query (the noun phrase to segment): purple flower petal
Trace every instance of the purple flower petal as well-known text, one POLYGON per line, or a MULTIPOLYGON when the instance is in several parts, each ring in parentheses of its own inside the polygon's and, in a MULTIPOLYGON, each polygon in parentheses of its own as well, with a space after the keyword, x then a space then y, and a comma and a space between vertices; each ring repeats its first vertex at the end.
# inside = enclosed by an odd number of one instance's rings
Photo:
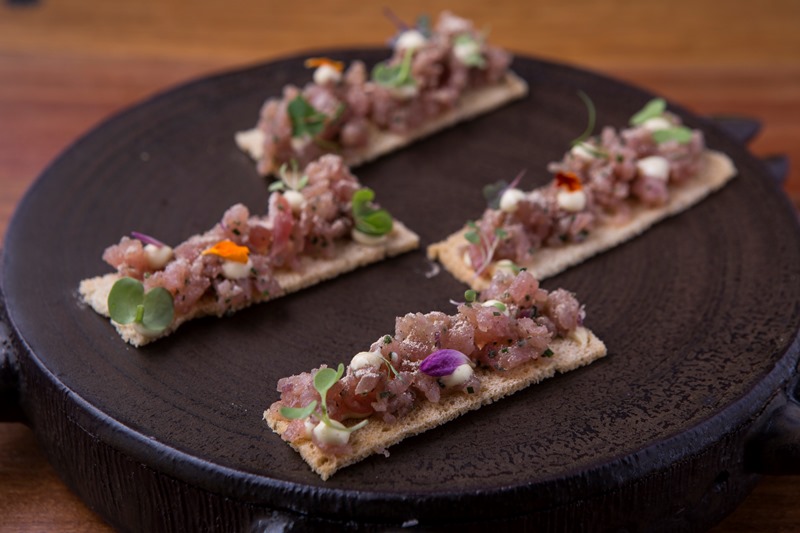
POLYGON ((136 239, 137 239, 146 244, 152 244, 158 247, 163 247, 167 245, 151 236, 135 231, 131 231, 131 236, 136 239))
POLYGON ((470 362, 469 358, 461 352, 453 349, 441 349, 427 356, 421 363, 419 368, 421 372, 433 377, 439 377, 451 375, 459 366, 470 362))

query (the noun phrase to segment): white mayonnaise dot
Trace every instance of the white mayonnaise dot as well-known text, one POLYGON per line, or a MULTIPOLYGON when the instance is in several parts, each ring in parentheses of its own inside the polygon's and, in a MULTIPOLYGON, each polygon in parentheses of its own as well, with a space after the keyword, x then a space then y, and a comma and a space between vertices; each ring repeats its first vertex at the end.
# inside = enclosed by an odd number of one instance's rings
POLYGON ((338 83, 342 78, 342 73, 331 65, 323 64, 315 69, 313 76, 314 83, 321 86, 338 83))
POLYGON ((637 161, 636 165, 639 175, 664 181, 668 180, 670 171, 670 165, 668 160, 661 156, 650 156, 637 161))
POLYGON ((474 38, 469 40, 459 41, 453 46, 453 52, 456 58, 463 63, 467 63, 472 56, 480 53, 480 44, 474 38))
POLYGON ((515 274, 518 272, 519 268, 513 261, 507 259, 503 259, 496 262, 494 266, 495 271, 503 271, 508 273, 515 274))
POLYGON ((367 367, 379 367, 385 362, 379 352, 369 352, 363 351, 356 354, 352 359, 349 366, 353 371, 367 367))
POLYGON ((557 195, 557 201, 560 208, 566 211, 573 212, 578 212, 583 210, 586 205, 586 196, 583 190, 572 191, 560 190, 557 195))
POLYGON ((496 307, 497 311, 507 316, 511 316, 507 306, 503 303, 498 300, 494 299, 490 299, 482 303, 482 307, 496 307))
POLYGON ((439 378, 442 384, 446 387, 453 387, 462 385, 468 381, 473 374, 473 370, 470 364, 464 363, 456 368, 452 374, 439 378))
POLYGON ((164 268, 173 257, 173 249, 168 246, 158 246, 151 244, 146 244, 144 247, 144 251, 148 264, 152 269, 157 270, 164 268))
POLYGON ((667 129, 673 126, 671 122, 664 117, 658 116, 646 120, 642 125, 646 129, 650 131, 655 131, 667 129))
POLYGON ((407 49, 416 50, 422 47, 426 44, 427 40, 423 34, 417 30, 412 29, 402 32, 395 42, 394 49, 407 49))
POLYGON ((312 141, 309 135, 304 135, 299 137, 291 137, 290 144, 295 152, 302 152, 312 141))
POLYGON ((304 426, 305 432, 306 437, 310 439, 312 437, 312 433, 316 425, 310 418, 311 417, 307 417, 304 422, 304 426))
POLYGON ((578 343, 582 347, 588 344, 589 337, 588 332, 585 327, 578 327, 570 333, 568 337, 578 343))
POLYGON ((259 160, 263 158, 264 150, 265 134, 257 128, 238 132, 235 135, 235 141, 238 147, 243 151, 247 153, 254 159, 259 160))
POLYGON ((228 279, 233 280, 241 279, 249 276, 253 267, 252 261, 248 258, 248 262, 243 263, 227 260, 223 260, 222 269, 223 276, 228 279))
POLYGON ((351 236, 353 240, 360 244, 371 246, 377 246, 382 244, 386 242, 388 238, 388 234, 377 236, 373 235, 369 235, 360 231, 354 228, 351 232, 351 236))
POLYGON ((593 146, 584 142, 582 142, 572 147, 570 153, 575 157, 582 160, 586 161, 590 161, 595 159, 596 148, 593 146))
POLYGON ((298 213, 302 208, 305 204, 305 199, 302 193, 295 190, 290 189, 283 192, 283 195, 289 204, 291 208, 294 213, 298 213))
POLYGON ((322 421, 319 422, 313 430, 314 437, 320 442, 333 445, 345 445, 349 440, 350 433, 343 424, 335 420, 330 420, 331 426, 322 421))
POLYGON ((504 191, 500 199, 499 206, 500 210, 507 213, 512 213, 517 210, 519 202, 525 198, 526 194, 518 188, 510 188, 504 191))
POLYGON ((416 85, 402 85, 398 87, 389 87, 388 89, 392 96, 399 100, 408 100, 416 97, 418 93, 418 89, 416 85))
POLYGON ((464 252, 462 259, 465 265, 470 268, 473 268, 472 262, 470 256, 469 252, 464 252))

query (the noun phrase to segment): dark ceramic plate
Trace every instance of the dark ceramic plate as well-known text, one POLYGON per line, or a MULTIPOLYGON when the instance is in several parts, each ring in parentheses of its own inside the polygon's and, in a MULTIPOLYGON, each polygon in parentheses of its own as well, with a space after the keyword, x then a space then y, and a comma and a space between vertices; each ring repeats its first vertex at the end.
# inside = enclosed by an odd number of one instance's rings
MULTIPOLYGON (((381 335, 393 331, 395 316, 411 311, 454 310, 447 300, 461 297, 465 288, 444 272, 430 278, 424 249, 483 211, 482 185, 527 171, 524 188, 547 183, 546 163, 559 157, 586 125, 586 111, 576 91, 589 93, 598 110, 598 124, 621 127, 652 95, 586 71, 518 57, 513 68, 531 84, 530 96, 491 114, 458 126, 355 171, 393 214, 421 234, 423 249, 223 319, 204 319, 188 324, 171 337, 139 350, 123 344, 107 320, 77 303, 78 281, 109 270, 100 258, 103 249, 134 229, 174 244, 214 224, 230 204, 243 201, 254 213, 265 210, 268 191, 249 159, 234 146, 233 133, 252 126, 262 102, 289 82, 301 84, 311 77, 297 57, 200 80, 158 96, 116 116, 81 139, 48 168, 22 201, 6 237, 3 283, 9 317, 19 343, 20 402, 50 457, 70 485, 113 523, 125 529, 242 524, 273 509, 321 517, 400 524, 515 517, 583 502, 603 503, 604 494, 631 489, 710 450, 738 426, 752 420, 793 372, 798 352, 792 347, 800 320, 800 241, 793 213, 761 166, 742 146, 705 121, 673 106, 690 126, 703 128, 710 147, 730 153, 740 174, 729 186, 689 211, 660 224, 638 238, 543 283, 546 288, 568 287, 586 304, 588 325, 608 344, 609 356, 585 368, 555 378, 391 448, 391 457, 374 456, 322 482, 262 421, 262 411, 277 399, 276 380, 326 363, 344 362, 381 335)), ((387 55, 383 49, 334 52, 334 58, 376 61, 387 55)), ((713 465, 693 473, 713 481, 719 474, 713 465)), ((631 509, 610 509, 608 513, 623 518, 631 509)), ((647 515, 647 506, 638 501, 637 513, 647 515)), ((686 479, 669 486, 681 491, 686 479)))

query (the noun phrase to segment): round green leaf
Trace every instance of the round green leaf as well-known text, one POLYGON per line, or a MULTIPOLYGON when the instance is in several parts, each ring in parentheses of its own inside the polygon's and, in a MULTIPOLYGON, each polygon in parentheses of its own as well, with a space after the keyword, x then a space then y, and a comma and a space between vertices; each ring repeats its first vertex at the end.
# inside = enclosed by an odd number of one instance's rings
POLYGON ((318 402, 314 400, 304 407, 298 407, 294 408, 290 407, 281 407, 280 412, 283 417, 291 420, 298 419, 302 419, 307 417, 313 412, 318 402))
POLYGON ((165 329, 172 323, 174 316, 174 311, 173 298, 170 292, 161 287, 157 287, 145 294, 143 302, 144 306, 144 314, 142 318, 142 324, 146 329, 157 332, 165 329))
POLYGON ((119 280, 113 285, 108 297, 107 302, 111 319, 120 324, 127 324, 135 321, 137 314, 137 307, 143 303, 144 297, 144 288, 141 282, 132 278, 127 277, 119 280))

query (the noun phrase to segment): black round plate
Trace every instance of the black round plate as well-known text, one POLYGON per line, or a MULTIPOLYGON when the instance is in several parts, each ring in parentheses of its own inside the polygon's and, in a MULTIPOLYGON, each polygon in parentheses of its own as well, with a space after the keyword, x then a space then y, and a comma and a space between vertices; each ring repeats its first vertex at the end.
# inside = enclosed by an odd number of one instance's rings
MULTIPOLYGON (((446 517, 458 503, 458 519, 516 514, 585 497, 676 462, 706 446, 762 405, 793 370, 798 353, 790 348, 800 323, 800 235, 791 209, 756 159, 710 124, 672 105, 690 126, 704 129, 709 146, 732 155, 740 174, 732 183, 693 209, 659 224, 642 236, 543 283, 549 289, 562 286, 576 292, 587 308, 587 324, 608 344, 609 356, 590 366, 553 379, 393 447, 390 457, 376 456, 345 469, 323 483, 262 420, 262 411, 277 399, 276 380, 327 363, 344 362, 394 327, 394 317, 409 312, 450 311, 466 289, 444 271, 433 277, 423 249, 483 212, 482 186, 527 170, 523 188, 547 183, 546 163, 558 159, 586 125, 586 110, 576 92, 586 91, 598 109, 598 124, 621 127, 652 95, 584 70, 518 57, 513 69, 530 83, 530 96, 493 113, 448 130, 354 171, 386 208, 420 234, 423 248, 229 317, 194 321, 168 338, 139 350, 122 343, 108 321, 77 302, 78 281, 109 271, 100 258, 103 249, 134 229, 174 244, 215 224, 228 206, 242 201, 254 212, 264 212, 269 191, 250 160, 233 143, 234 132, 253 126, 263 100, 289 83, 304 84, 310 77, 299 56, 198 81, 157 96, 111 119, 78 141, 45 171, 20 204, 7 234, 3 273, 8 313, 30 362, 61 390, 61 401, 37 406, 35 383, 22 383, 23 407, 78 417, 82 429, 133 461, 214 494, 253 505, 362 520, 446 517)), ((330 52, 336 59, 364 58, 369 65, 386 56, 385 49, 330 52)))

